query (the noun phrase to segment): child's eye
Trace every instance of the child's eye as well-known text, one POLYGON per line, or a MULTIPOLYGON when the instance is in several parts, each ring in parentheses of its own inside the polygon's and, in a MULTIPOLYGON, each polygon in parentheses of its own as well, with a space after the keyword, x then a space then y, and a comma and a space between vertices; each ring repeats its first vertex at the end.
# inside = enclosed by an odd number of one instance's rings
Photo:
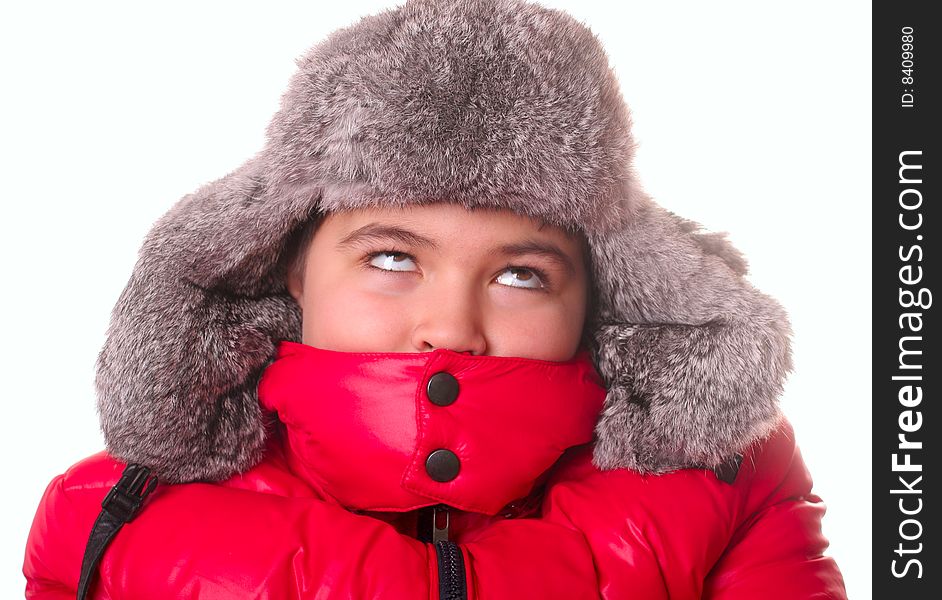
MULTIPOLYGON (((543 290, 549 288, 549 281, 542 270, 532 267, 522 267, 507 265, 504 271, 495 279, 499 284, 511 287, 534 290, 543 290)), ((411 261, 414 265, 414 259, 410 254, 391 250, 372 252, 367 257, 368 266, 379 270, 391 272, 407 272, 415 270, 407 266, 411 261)))
POLYGON ((411 261, 412 257, 406 253, 391 251, 381 251, 370 254, 368 258, 368 264, 373 267, 381 270, 390 271, 409 271, 412 269, 403 268, 403 263, 408 260, 411 261), (380 257, 382 260, 375 260, 380 257))
POLYGON ((532 268, 508 266, 504 272, 497 277, 497 281, 503 284, 512 287, 517 287, 536 290, 544 288, 544 284, 542 278, 537 270, 532 268))

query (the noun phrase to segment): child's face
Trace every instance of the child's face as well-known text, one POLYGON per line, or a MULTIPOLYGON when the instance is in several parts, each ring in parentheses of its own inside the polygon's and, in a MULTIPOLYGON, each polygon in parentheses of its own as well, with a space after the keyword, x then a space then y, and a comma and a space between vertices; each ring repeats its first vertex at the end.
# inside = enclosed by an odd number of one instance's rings
POLYGON ((437 203, 403 208, 370 208, 326 215, 307 249, 304 270, 288 275, 287 288, 302 309, 302 343, 325 349, 352 352, 421 352, 441 348, 478 355, 512 356, 559 361, 571 359, 578 348, 587 311, 588 283, 581 241, 548 224, 541 230, 538 222, 506 210, 468 210, 457 204, 437 203), (561 261, 535 248, 554 247, 563 255, 561 261))

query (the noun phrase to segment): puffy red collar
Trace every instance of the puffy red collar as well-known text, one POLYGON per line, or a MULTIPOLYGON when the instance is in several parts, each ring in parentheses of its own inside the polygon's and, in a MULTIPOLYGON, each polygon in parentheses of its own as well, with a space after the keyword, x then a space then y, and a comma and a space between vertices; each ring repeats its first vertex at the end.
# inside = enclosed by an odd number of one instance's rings
POLYGON ((276 412, 284 427, 284 451, 291 469, 317 489, 351 510, 406 511, 441 503, 466 511, 495 515, 511 501, 526 496, 537 481, 569 447, 590 442, 607 392, 585 348, 569 361, 557 362, 515 357, 475 356, 442 349, 418 353, 363 353, 326 350, 295 342, 281 341, 275 360, 264 371, 257 390, 263 408, 276 412))

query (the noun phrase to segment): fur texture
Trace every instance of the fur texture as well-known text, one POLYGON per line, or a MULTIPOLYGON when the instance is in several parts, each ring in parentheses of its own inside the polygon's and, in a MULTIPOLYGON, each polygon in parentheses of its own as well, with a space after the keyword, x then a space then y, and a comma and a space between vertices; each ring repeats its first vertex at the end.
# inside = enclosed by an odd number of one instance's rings
POLYGON ((302 223, 320 213, 367 206, 454 202, 465 206, 507 208, 587 235, 599 308, 592 327, 593 355, 610 392, 596 429, 595 462, 602 469, 626 467, 656 473, 693 465, 715 466, 770 432, 780 416, 777 399, 791 364, 789 319, 777 302, 748 284, 744 257, 719 234, 698 232, 699 226, 657 206, 640 188, 630 166, 634 151, 629 114, 604 51, 590 30, 565 13, 516 0, 412 1, 334 32, 304 56, 270 125, 266 147, 239 168, 178 201, 147 233, 130 280, 117 301, 96 368, 99 415, 109 452, 126 461, 146 463, 166 483, 224 479, 259 462, 271 417, 261 412, 256 395, 258 380, 281 339, 300 341, 300 309, 284 288, 287 242, 302 223))

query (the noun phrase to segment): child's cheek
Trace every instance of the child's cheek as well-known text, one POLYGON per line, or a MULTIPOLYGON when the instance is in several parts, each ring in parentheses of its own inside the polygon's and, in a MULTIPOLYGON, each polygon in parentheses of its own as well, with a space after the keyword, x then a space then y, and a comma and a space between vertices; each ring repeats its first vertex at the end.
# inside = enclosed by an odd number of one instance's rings
POLYGON ((557 298, 545 299, 541 302, 518 300, 514 304, 505 306, 493 306, 486 319, 487 326, 491 334, 488 339, 495 345, 499 345, 500 354, 516 356, 524 356, 546 360, 567 360, 573 356, 579 343, 582 332, 582 320, 583 314, 575 308, 557 298))
POLYGON ((393 351, 403 348, 411 318, 405 296, 379 292, 373 289, 356 286, 339 286, 323 296, 322 311, 317 312, 313 323, 305 323, 304 329, 309 332, 310 342, 314 346, 345 351, 393 351))
POLYGON ((403 297, 415 291, 418 285, 417 280, 410 275, 404 274, 391 274, 379 272, 375 273, 367 273, 358 277, 356 287, 359 292, 368 295, 383 297, 403 297))

